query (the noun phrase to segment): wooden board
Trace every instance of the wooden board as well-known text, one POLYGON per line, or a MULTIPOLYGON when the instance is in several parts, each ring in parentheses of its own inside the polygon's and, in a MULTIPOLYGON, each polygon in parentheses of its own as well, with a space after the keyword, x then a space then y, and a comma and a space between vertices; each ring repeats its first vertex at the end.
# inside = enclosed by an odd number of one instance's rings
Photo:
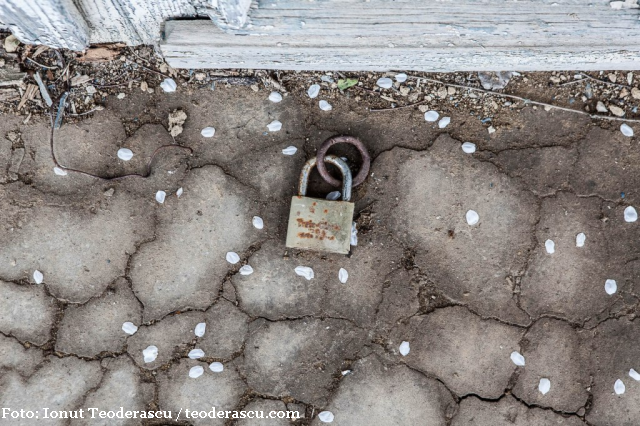
POLYGON ((562 70, 567 69, 595 70, 618 69, 640 69, 640 9, 631 8, 637 0, 613 7, 608 0, 524 0, 516 2, 505 0, 460 0, 456 1, 384 0, 260 0, 256 8, 250 9, 248 22, 245 28, 222 31, 208 21, 171 21, 166 23, 161 50, 170 65, 177 68, 242 68, 308 70, 362 70, 383 71, 392 69, 438 71, 562 70))

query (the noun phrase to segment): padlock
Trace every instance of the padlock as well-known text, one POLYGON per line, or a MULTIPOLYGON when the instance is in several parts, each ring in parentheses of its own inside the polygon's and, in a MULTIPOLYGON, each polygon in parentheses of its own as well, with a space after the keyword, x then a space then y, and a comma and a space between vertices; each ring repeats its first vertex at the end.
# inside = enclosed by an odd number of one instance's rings
POLYGON ((325 155, 325 161, 335 165, 341 172, 343 179, 341 201, 331 201, 306 197, 309 176, 312 170, 316 165, 316 158, 312 158, 305 163, 299 181, 299 188, 298 195, 292 197, 286 243, 286 247, 330 252, 344 254, 348 254, 350 250, 351 231, 354 209, 354 203, 349 202, 351 197, 352 177, 351 172, 345 161, 333 155, 325 155))

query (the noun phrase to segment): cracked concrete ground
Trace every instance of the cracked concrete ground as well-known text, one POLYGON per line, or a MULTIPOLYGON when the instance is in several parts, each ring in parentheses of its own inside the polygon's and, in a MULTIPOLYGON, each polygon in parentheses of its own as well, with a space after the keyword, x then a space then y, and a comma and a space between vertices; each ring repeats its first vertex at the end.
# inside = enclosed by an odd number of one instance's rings
MULTIPOLYGON (((164 150, 154 160, 149 178, 100 179, 70 171, 65 177, 54 174, 46 118, 5 116, 0 120, 0 375, 0 406, 13 409, 112 410, 172 411, 173 421, 129 419, 46 419, 37 424, 66 425, 122 424, 321 425, 320 412, 331 411, 336 425, 631 426, 640 423, 640 383, 628 375, 631 369, 640 370, 640 333, 636 317, 640 304, 640 224, 624 222, 624 208, 640 203, 638 138, 623 137, 617 126, 554 110, 504 108, 494 116, 492 134, 463 108, 439 112, 452 118, 446 129, 425 121, 418 108, 370 113, 353 98, 332 98, 333 111, 320 112, 315 100, 290 94, 279 104, 268 102, 268 91, 220 84, 214 91, 182 85, 175 94, 131 92, 124 100, 108 97, 106 109, 75 123, 65 123, 55 135, 55 152, 61 164, 106 178, 143 172, 155 149, 173 142, 194 150, 164 150), (294 194, 301 166, 327 137, 337 134, 357 135, 368 147, 374 159, 368 181, 354 190, 359 237, 349 256, 287 250, 284 245, 290 196, 294 194), (304 419, 207 420, 174 418, 181 409, 209 411, 213 405, 219 410, 288 410, 300 413, 304 419), (173 139, 167 130, 169 113, 177 108, 187 113, 183 132, 173 139), (309 281, 293 273, 296 266, 312 266, 316 276, 309 281), (479 223, 470 227, 464 217, 469 209, 479 213, 479 223), (462 141, 474 142, 479 150, 470 155, 460 150, 462 141), (115 155, 124 146, 135 153, 127 163, 115 155), (284 123, 280 132, 267 132, 267 124, 276 119, 284 123), (606 279, 616 280, 617 291, 609 296, 604 287, 606 279), (155 345, 158 356, 146 362, 142 352, 155 345), (239 253, 240 261, 233 265, 225 259, 227 251, 239 253), (202 127, 216 127, 214 138, 201 137, 202 127), (525 356, 524 367, 511 361, 513 351, 525 356), (138 327, 132 336, 121 329, 126 321, 138 327), (350 272, 346 284, 337 279, 340 267, 350 272), (299 149, 292 157, 280 151, 291 144, 299 149), (538 389, 542 378, 551 381, 547 394, 538 389), (253 216, 264 218, 264 229, 252 226, 253 216), (254 267, 251 276, 238 273, 245 263, 254 267), (626 392, 615 394, 615 381, 622 380, 626 392), (168 195, 161 205, 154 197, 159 189, 168 195), (584 247, 575 246, 578 233, 586 234, 584 247), (195 366, 205 370, 199 378, 189 377, 195 366), (44 275, 41 285, 33 280, 36 269, 44 275), (188 357, 195 348, 205 353, 198 359, 188 357), (551 255, 544 246, 548 239, 556 244, 551 255), (400 354, 401 343, 409 342, 410 353, 400 354), (214 362, 224 366, 220 373, 208 368, 214 362)), ((332 189, 314 175, 310 195, 322 196, 332 189)), ((357 165, 358 153, 343 146, 334 150, 357 165)), ((34 424, 27 420, 14 420, 11 424, 34 424)))

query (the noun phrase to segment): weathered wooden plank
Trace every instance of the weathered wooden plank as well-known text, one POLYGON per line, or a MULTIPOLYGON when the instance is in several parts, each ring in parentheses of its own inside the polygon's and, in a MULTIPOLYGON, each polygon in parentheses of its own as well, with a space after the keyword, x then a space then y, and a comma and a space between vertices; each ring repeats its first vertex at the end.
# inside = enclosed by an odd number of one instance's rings
POLYGON ((358 0, 259 0, 257 9, 250 10, 248 23, 244 28, 220 30, 208 22, 167 22, 161 49, 170 66, 181 68, 237 68, 315 70, 368 70, 383 71, 393 69, 440 71, 562 70, 567 69, 595 70, 618 69, 640 69, 640 10, 631 8, 613 8, 608 0, 523 0, 516 2, 505 0, 460 0, 456 1, 372 0, 365 2, 358 0))

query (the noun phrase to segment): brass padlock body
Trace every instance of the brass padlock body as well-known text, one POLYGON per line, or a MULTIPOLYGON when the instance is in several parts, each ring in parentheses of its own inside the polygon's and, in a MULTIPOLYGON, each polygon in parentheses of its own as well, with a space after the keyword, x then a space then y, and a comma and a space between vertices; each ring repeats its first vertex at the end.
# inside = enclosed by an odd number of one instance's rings
POLYGON ((299 195, 292 197, 287 234, 286 247, 330 252, 344 254, 348 254, 350 250, 351 230, 354 211, 354 204, 349 202, 351 193, 352 177, 348 165, 341 159, 332 155, 327 155, 324 160, 333 164, 338 167, 343 175, 342 201, 332 201, 305 197, 310 173, 316 163, 316 158, 312 158, 304 164, 299 183, 299 195))

